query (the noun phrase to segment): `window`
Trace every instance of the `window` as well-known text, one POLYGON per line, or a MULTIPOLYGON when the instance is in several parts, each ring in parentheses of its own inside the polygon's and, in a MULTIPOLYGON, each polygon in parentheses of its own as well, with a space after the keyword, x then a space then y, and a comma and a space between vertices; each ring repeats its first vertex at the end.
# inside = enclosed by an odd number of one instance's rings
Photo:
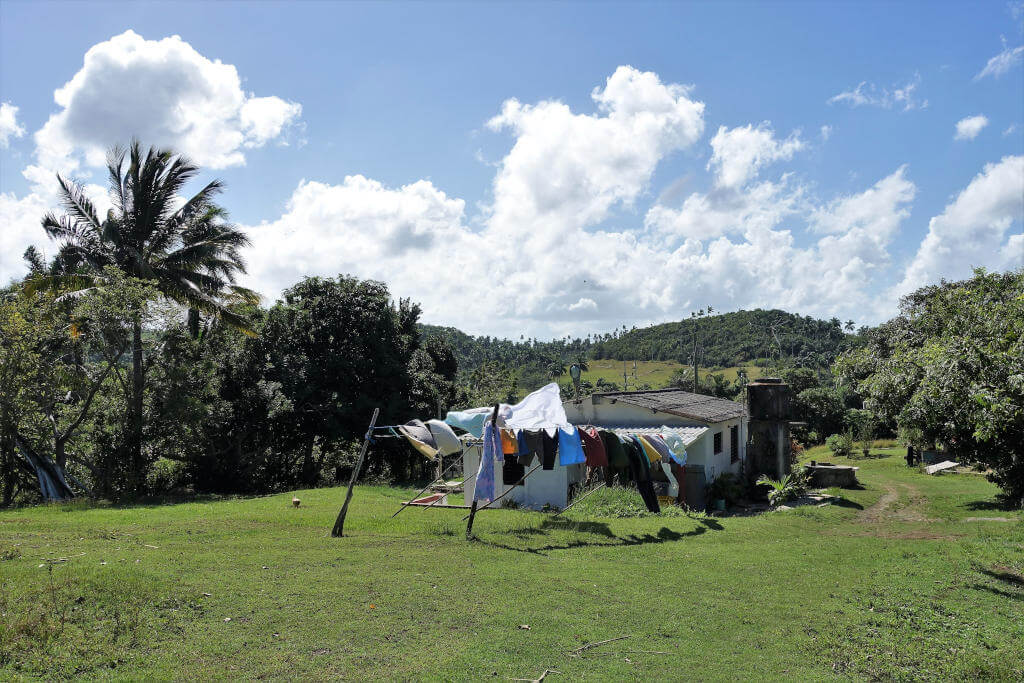
POLYGON ((738 462, 740 458, 739 447, 739 441, 738 426, 732 426, 730 429, 730 448, 731 462, 733 463, 738 462))
POLYGON ((722 453, 722 432, 716 432, 714 435, 713 444, 714 448, 713 449, 715 455, 722 453))

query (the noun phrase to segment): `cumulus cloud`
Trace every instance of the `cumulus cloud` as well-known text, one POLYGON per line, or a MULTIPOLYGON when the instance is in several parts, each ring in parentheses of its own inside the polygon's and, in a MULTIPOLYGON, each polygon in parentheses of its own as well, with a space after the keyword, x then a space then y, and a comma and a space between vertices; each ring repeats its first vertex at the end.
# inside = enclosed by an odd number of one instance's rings
POLYGON ((1007 45, 1005 37, 1001 37, 1003 48, 1001 52, 989 59, 984 67, 974 78, 976 81, 989 76, 997 78, 1005 74, 1024 59, 1024 45, 1011 48, 1007 45))
POLYGON ((897 84, 887 88, 879 87, 864 80, 851 90, 843 91, 826 101, 830 104, 844 103, 854 107, 861 106, 873 106, 886 109, 898 108, 904 111, 928 108, 928 99, 921 100, 916 94, 917 89, 921 82, 920 74, 915 74, 914 78, 901 85, 897 84))
POLYGON ((480 332, 516 331, 524 320, 561 321, 570 311, 575 321, 626 314, 630 305, 653 306, 660 276, 636 257, 638 245, 633 234, 592 230, 617 206, 628 206, 646 191, 655 167, 665 156, 693 145, 703 133, 703 103, 691 98, 688 86, 662 83, 656 74, 622 66, 591 93, 596 112, 576 113, 563 103, 549 100, 527 105, 511 98, 487 124, 492 131, 509 131, 515 138, 510 150, 497 165, 492 200, 485 209, 479 226, 468 225, 462 200, 450 198, 426 180, 396 188, 360 177, 348 177, 339 185, 302 182, 279 220, 251 229, 256 252, 250 259, 251 282, 272 297, 303 274, 347 272, 386 280, 398 296, 414 296, 423 303, 426 319, 450 321, 480 332), (495 301, 506 307, 500 319, 495 319, 495 301), (623 298, 624 289, 638 285, 642 290, 623 298))
POLYGON ((894 235, 900 223, 909 216, 909 206, 916 193, 916 186, 906 178, 905 165, 863 192, 835 199, 826 205, 815 209, 811 212, 809 222, 811 228, 817 232, 832 234, 847 233, 856 230, 886 240, 894 235))
MULTIPOLYGON (((54 173, 87 178, 92 169, 103 164, 108 147, 136 136, 146 144, 169 147, 188 156, 201 165, 215 169, 244 163, 246 150, 283 138, 301 114, 301 105, 275 96, 258 97, 244 92, 235 66, 206 58, 177 36, 150 41, 129 30, 87 50, 81 67, 68 82, 54 92, 54 99, 59 108, 34 135, 36 161, 21 171, 31 188, 23 197, 8 191, 0 195, 0 279, 6 280, 24 271, 21 255, 28 243, 48 246, 39 224, 42 214, 59 207, 54 173)), ((16 120, 17 108, 5 103, 0 106, 0 140, 6 147, 8 135, 20 136, 24 131, 16 120)), ((108 205, 104 188, 90 184, 86 189, 103 213, 108 205)))
MULTIPOLYGON (((494 199, 478 222, 467 219, 464 203, 425 181, 395 188, 355 175, 336 185, 302 182, 281 219, 253 228, 252 283, 272 297, 302 275, 347 273, 387 280, 396 296, 412 296, 424 306, 424 319, 454 324, 473 333, 554 336, 604 329, 626 320, 639 324, 678 318, 699 302, 724 307, 777 306, 824 315, 865 315, 874 305, 871 294, 879 275, 889 263, 889 245, 905 219, 916 190, 902 166, 864 191, 821 204, 791 175, 761 180, 762 163, 751 161, 748 179, 741 187, 713 187, 708 193, 690 193, 678 207, 657 203, 646 212, 643 231, 600 227, 615 206, 629 205, 643 193, 658 162, 672 152, 696 144, 703 123, 696 117, 702 110, 685 89, 659 82, 654 75, 619 71, 607 83, 622 85, 612 106, 604 89, 595 90, 596 114, 578 113, 560 103, 507 101, 492 126, 515 137, 494 178, 494 199), (805 245, 786 223, 813 223, 821 234, 805 245), (545 168, 562 192, 554 192, 545 181, 545 168), (635 145, 619 143, 631 131, 635 145)), ((771 153, 786 143, 767 136, 771 153)), ((751 132, 770 130, 766 123, 751 132)))
POLYGON ((722 125, 711 141, 713 153, 708 165, 709 170, 713 168, 716 174, 716 184, 722 187, 736 188, 743 185, 763 166, 775 161, 791 159, 795 153, 803 148, 804 144, 799 138, 799 133, 795 132, 785 140, 777 140, 769 124, 765 122, 755 128, 751 125, 729 129, 722 125))
POLYGON ((8 148, 10 138, 19 138, 23 136, 25 132, 25 128, 18 123, 17 118, 18 107, 12 105, 8 102, 2 102, 0 105, 0 148, 8 148))
POLYGON ((1016 225, 1018 231, 1024 218, 1024 156, 1008 156, 996 163, 989 163, 945 209, 943 213, 930 219, 928 231, 902 281, 895 289, 895 294, 904 294, 916 288, 943 278, 957 279, 969 276, 972 267, 981 266, 1000 269, 1018 267, 1024 264, 1024 240, 1019 232, 1006 236, 1016 225))
POLYGON ((35 135, 39 165, 48 169, 74 170, 82 162, 90 166, 100 165, 110 145, 125 142, 129 135, 151 144, 174 148, 206 167, 217 169, 245 163, 244 148, 261 146, 277 136, 301 114, 301 106, 274 96, 256 97, 243 91, 236 66, 205 57, 178 36, 150 41, 130 30, 88 49, 81 68, 65 85, 55 91, 54 100, 60 108, 35 135))
POLYGON ((989 121, 985 115, 977 115, 966 117, 956 123, 954 139, 959 140, 972 140, 988 125, 989 121))

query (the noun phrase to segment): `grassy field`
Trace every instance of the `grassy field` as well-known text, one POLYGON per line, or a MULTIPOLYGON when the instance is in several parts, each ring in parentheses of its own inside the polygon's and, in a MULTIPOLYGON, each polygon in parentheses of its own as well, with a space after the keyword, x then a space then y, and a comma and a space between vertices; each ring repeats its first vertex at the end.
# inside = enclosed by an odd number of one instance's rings
MULTIPOLYGON (((626 368, 631 388, 636 381, 649 384, 654 388, 664 388, 675 372, 685 366, 673 361, 636 361, 637 370, 635 381, 633 375, 633 361, 626 361, 626 368)), ((589 362, 589 369, 582 374, 582 379, 595 383, 600 379, 623 386, 623 362, 612 360, 594 360, 589 362)), ((736 380, 738 370, 745 369, 751 381, 760 377, 762 368, 754 366, 724 368, 713 372, 724 375, 729 382, 736 380)), ((699 373, 702 377, 712 371, 702 368, 699 373)))
MULTIPOLYGON (((127 679, 288 678, 482 679, 535 678, 552 668, 547 680, 599 679, 1023 679, 1024 664, 1024 516, 993 507, 994 488, 976 474, 929 476, 907 469, 891 448, 857 463, 863 489, 841 491, 841 505, 723 519, 683 514, 624 516, 599 501, 561 517, 513 510, 482 511, 476 522, 477 542, 465 541, 461 510, 408 510, 393 521, 389 516, 409 491, 367 486, 356 489, 344 540, 327 535, 344 493, 339 489, 300 491, 301 508, 291 508, 291 494, 157 506, 110 507, 79 504, 0 512, 0 679, 85 677, 127 679), (584 644, 629 636, 574 654, 584 644)), ((810 451, 803 457, 823 459, 822 451, 810 451)))

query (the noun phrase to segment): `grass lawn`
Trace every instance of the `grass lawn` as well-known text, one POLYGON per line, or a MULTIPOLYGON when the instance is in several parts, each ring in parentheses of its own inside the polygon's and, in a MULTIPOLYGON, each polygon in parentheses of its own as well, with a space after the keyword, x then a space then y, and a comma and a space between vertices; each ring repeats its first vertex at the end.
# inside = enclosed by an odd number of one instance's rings
MULTIPOLYGON (((636 361, 638 382, 650 384, 654 388, 664 388, 675 372, 684 366, 675 361, 636 361)), ((612 360, 589 360, 589 369, 582 374, 582 379, 595 383, 600 378, 615 383, 621 388, 623 384, 623 362, 612 360)), ((738 370, 745 369, 751 380, 759 378, 763 372, 760 366, 728 367, 715 373, 724 375, 729 382, 735 381, 738 370)), ((631 389, 634 383, 633 374, 633 361, 626 361, 626 368, 631 389)), ((701 377, 712 371, 702 368, 700 372, 701 377)))
MULTIPOLYGON (((367 486, 357 488, 343 540, 327 535, 343 496, 343 489, 301 490, 302 508, 291 508, 291 494, 157 506, 51 506, 0 512, 0 678, 288 678, 483 679, 536 678, 550 668, 549 679, 876 679, 1024 679, 1024 515, 992 508, 993 487, 976 474, 930 476, 910 471, 892 449, 857 462, 863 489, 842 491, 842 505, 722 519, 680 514, 628 518, 595 516, 600 504, 561 517, 513 510, 482 511, 476 521, 477 542, 466 542, 461 510, 411 510, 389 519, 407 490, 367 486), (576 647, 621 636, 629 637, 570 656, 576 647)), ((819 450, 803 456, 825 459, 819 450)))

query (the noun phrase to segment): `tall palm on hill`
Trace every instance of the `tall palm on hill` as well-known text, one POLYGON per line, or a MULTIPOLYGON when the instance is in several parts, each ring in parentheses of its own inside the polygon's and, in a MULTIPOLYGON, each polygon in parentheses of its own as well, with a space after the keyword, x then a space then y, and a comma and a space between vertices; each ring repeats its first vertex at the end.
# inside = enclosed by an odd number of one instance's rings
MULTIPOLYGON (((226 221, 226 212, 213 201, 224 187, 218 179, 211 182, 182 204, 180 197, 185 186, 200 169, 184 157, 167 150, 151 148, 144 152, 137 140, 126 150, 117 146, 110 151, 107 162, 112 207, 102 221, 80 183, 58 176, 64 215, 47 214, 41 222, 46 233, 62 245, 49 274, 34 278, 28 285, 33 288, 48 286, 71 293, 104 286, 104 269, 113 266, 134 277, 149 281, 166 297, 189 308, 190 327, 197 331, 198 314, 204 313, 251 334, 246 320, 228 308, 229 301, 257 302, 258 294, 235 284, 235 275, 246 272, 240 249, 250 244, 244 233, 226 221)), ((132 389, 129 405, 131 417, 130 464, 136 493, 141 488, 142 458, 143 395, 145 379, 141 322, 133 325, 132 354, 132 389)))

